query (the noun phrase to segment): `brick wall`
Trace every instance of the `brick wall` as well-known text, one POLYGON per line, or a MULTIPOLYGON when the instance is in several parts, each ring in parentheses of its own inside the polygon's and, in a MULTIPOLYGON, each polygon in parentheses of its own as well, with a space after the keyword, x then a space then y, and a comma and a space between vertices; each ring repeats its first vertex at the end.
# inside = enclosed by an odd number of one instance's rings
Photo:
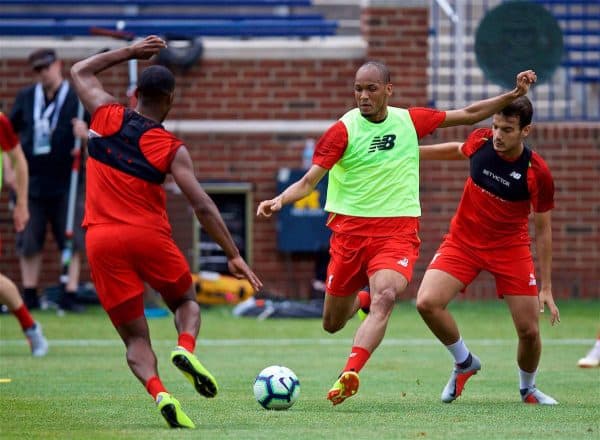
MULTIPOLYGON (((354 71, 365 59, 329 60, 308 57, 294 60, 233 60, 207 59, 187 72, 177 74, 178 92, 170 119, 334 120, 353 106, 352 83, 354 71)), ((553 215, 554 251, 554 292, 557 297, 600 297, 599 235, 600 195, 593 185, 600 176, 600 124, 539 124, 530 137, 531 142, 547 161, 556 179, 556 208, 553 215)), ((273 197, 276 188, 275 175, 280 166, 300 167, 305 137, 317 137, 320 133, 214 133, 181 134, 192 153, 198 177, 202 180, 229 180, 253 183, 255 201, 273 197)), ((395 89, 391 104, 398 106, 425 106, 427 101, 427 8, 401 7, 372 6, 363 9, 361 24, 367 47, 366 58, 384 60, 390 67, 395 89)), ((422 165, 422 190, 421 257, 416 269, 414 281, 405 296, 413 296, 424 269, 440 241, 459 200, 468 163, 430 162, 422 165)), ((276 251, 275 221, 256 220, 253 229, 254 266, 268 290, 301 297, 307 296, 314 267, 312 255, 283 256, 276 251)), ((0 108, 8 112, 17 89, 29 83, 28 68, 22 59, 0 59, 0 108)), ((3 244, 0 270, 18 282, 20 278, 14 252, 14 240, 9 214, 3 208, 0 212, 0 232, 3 244)), ((169 205, 177 241, 183 247, 191 241, 190 212, 180 197, 169 194, 169 205)), ((124 102, 127 83, 127 66, 122 64, 101 76, 106 88, 124 102)), ((59 273, 58 254, 53 244, 48 243, 42 283, 54 283, 59 273)), ((469 289, 469 297, 494 298, 493 280, 484 273, 469 289)), ((424 143, 464 139, 469 132, 467 128, 440 129, 424 143)), ((4 191, 0 204, 6 207, 7 199, 4 191)), ((85 264, 83 278, 90 278, 85 264)), ((404 0, 395 3, 417 3, 404 0)))

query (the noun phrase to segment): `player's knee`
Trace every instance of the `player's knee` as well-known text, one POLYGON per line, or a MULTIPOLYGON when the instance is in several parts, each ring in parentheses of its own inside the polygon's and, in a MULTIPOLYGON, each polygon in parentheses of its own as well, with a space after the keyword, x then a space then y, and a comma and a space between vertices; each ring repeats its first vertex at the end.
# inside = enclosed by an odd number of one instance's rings
POLYGON ((421 315, 427 315, 435 312, 435 310, 441 307, 437 301, 435 300, 433 295, 427 290, 420 289, 417 295, 416 303, 416 307, 418 311, 421 315))
POLYGON ((345 324, 345 322, 339 321, 334 319, 330 317, 324 317, 322 323, 323 328, 326 332, 331 333, 335 333, 343 328, 345 324))
POLYGON ((395 291, 389 287, 378 292, 372 293, 371 303, 370 308, 370 314, 374 316, 378 316, 382 318, 390 315, 392 311, 395 304, 396 298, 395 291))
POLYGON ((517 332, 519 339, 526 341, 536 341, 539 337, 539 328, 535 323, 526 324, 518 327, 517 332))

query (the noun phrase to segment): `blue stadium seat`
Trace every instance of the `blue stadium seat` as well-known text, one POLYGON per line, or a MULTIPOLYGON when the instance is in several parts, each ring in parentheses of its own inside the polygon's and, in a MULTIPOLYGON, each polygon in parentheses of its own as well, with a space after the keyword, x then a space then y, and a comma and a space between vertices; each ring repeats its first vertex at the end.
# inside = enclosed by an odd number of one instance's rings
MULTIPOLYGON (((189 7, 218 7, 224 9, 235 7, 255 7, 266 8, 287 7, 311 7, 311 0, 230 0, 226 1, 210 0, 127 0, 84 0, 85 6, 96 6, 95 11, 89 12, 73 13, 73 6, 82 4, 81 0, 38 0, 35 5, 36 11, 0 12, 0 35, 9 36, 63 36, 67 37, 88 35, 99 28, 109 31, 117 31, 132 36, 152 34, 178 36, 184 38, 203 36, 214 36, 244 38, 261 37, 294 37, 329 36, 337 33, 337 21, 328 20, 319 14, 297 14, 288 9, 254 14, 243 13, 206 12, 189 12, 189 7), (147 7, 161 7, 168 7, 168 13, 150 11, 147 7), (49 7, 50 12, 37 12, 40 6, 49 7), (121 13, 112 11, 119 6, 128 6, 121 13), (103 7, 111 7, 111 12, 101 12, 103 7), (177 8, 186 7, 184 12, 176 13, 177 8), (139 7, 132 12, 131 5, 139 7)), ((31 1, 19 0, 2 0, 2 5, 32 5, 31 1)))
POLYGON ((599 21, 600 11, 600 0, 535 0, 536 2, 545 6, 559 22, 563 32, 565 54, 561 65, 567 68, 572 81, 588 83, 600 82, 600 28, 596 25, 599 21))

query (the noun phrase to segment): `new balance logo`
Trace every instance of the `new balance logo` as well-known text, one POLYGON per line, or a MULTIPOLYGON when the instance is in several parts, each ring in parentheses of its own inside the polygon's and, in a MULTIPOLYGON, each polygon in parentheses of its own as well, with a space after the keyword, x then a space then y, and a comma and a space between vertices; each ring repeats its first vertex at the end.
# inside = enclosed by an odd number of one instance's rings
POLYGON ((370 146, 367 153, 371 153, 377 151, 391 150, 395 145, 396 134, 389 134, 391 135, 378 136, 374 137, 370 146))
POLYGON ((402 265, 400 266, 407 267, 409 263, 408 257, 407 259, 406 257, 401 260, 398 261, 397 264, 402 265))
POLYGON ((510 173, 510 177, 514 178, 515 180, 519 180, 521 178, 521 174, 515 171, 514 171, 510 173))

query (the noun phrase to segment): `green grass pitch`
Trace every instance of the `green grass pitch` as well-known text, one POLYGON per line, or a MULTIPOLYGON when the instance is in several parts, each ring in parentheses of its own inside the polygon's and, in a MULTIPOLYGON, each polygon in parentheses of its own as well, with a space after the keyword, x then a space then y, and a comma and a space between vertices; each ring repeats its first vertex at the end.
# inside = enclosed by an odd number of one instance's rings
POLYGON ((328 335, 322 330, 320 320, 264 320, 232 317, 229 307, 203 309, 203 322, 196 354, 221 385, 219 396, 210 400, 200 397, 168 360, 177 338, 170 318, 149 320, 163 382, 198 426, 194 431, 169 430, 142 385, 131 374, 125 362, 124 349, 103 310, 93 306, 84 314, 59 317, 50 311, 36 313, 50 342, 50 353, 46 358, 32 359, 14 316, 0 315, 0 380, 0 418, 0 439, 143 439, 160 437, 218 439, 525 439, 600 439, 600 369, 578 369, 575 362, 591 347, 600 323, 600 301, 560 301, 562 324, 551 328, 545 315, 540 324, 544 344, 537 386, 560 402, 556 407, 531 406, 520 403, 516 362, 516 338, 507 308, 501 301, 487 302, 457 302, 451 306, 468 346, 482 359, 483 370, 469 381, 462 396, 452 404, 440 403, 440 394, 452 367, 451 357, 430 333, 409 301, 397 304, 384 341, 361 373, 361 386, 357 395, 335 408, 324 397, 344 365, 358 321, 354 318, 338 335, 328 335), (299 401, 289 411, 265 411, 255 402, 252 391, 253 379, 262 368, 276 363, 294 369, 302 385, 299 401))

